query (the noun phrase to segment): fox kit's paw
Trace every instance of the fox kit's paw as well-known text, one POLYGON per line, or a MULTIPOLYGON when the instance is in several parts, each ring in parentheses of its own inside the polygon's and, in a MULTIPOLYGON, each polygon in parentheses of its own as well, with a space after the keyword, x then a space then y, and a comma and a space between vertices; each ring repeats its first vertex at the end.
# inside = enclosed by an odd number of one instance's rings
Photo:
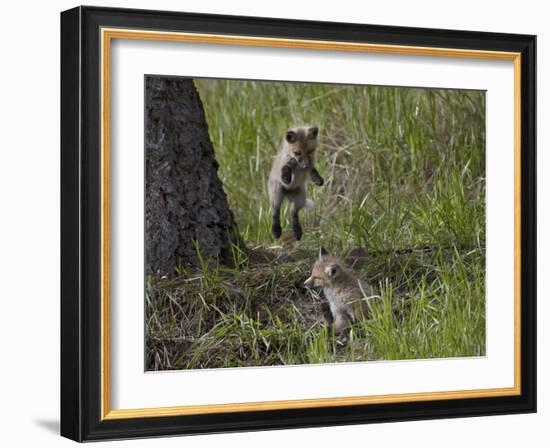
POLYGON ((289 165, 285 165, 282 169, 281 174, 281 179, 285 184, 289 184, 291 183, 292 175, 292 171, 289 165))
POLYGON ((294 223, 293 226, 293 232, 296 240, 298 241, 301 239, 302 235, 302 228, 300 224, 298 223, 294 223))
POLYGON ((273 224, 272 227, 272 234, 276 239, 280 238, 282 231, 281 225, 279 224, 273 224))
POLYGON ((314 184, 318 186, 322 186, 324 184, 324 180, 320 175, 316 169, 314 168, 311 173, 311 179, 314 184))
POLYGON ((296 159, 291 157, 287 162, 286 166, 287 165, 291 170, 293 170, 299 166, 299 165, 296 159))

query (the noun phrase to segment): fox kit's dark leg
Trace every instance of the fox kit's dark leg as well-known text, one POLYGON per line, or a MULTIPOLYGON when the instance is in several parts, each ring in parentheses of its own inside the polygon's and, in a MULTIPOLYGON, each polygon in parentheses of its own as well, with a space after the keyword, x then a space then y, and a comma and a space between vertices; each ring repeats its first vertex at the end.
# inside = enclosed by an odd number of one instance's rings
POLYGON ((286 184, 290 184, 292 179, 292 174, 294 170, 298 165, 297 161, 295 159, 291 158, 283 167, 281 171, 281 180, 286 184))
POLYGON ((323 316, 328 326, 328 327, 332 327, 334 320, 332 312, 331 312, 329 304, 323 301, 322 306, 322 310, 323 316))
POLYGON ((302 236, 302 229, 298 216, 299 209, 297 209, 293 207, 292 212, 292 220, 293 232, 296 240, 300 240, 302 236))
POLYGON ((322 186, 324 184, 324 180, 320 175, 314 166, 311 171, 311 176, 312 182, 318 186, 322 186))
POLYGON ((272 233, 275 238, 279 238, 281 236, 282 230, 280 222, 280 210, 283 197, 282 187, 278 182, 274 182, 270 181, 268 187, 270 198, 271 206, 272 228, 272 233))
POLYGON ((286 184, 290 184, 291 182, 292 176, 292 172, 291 168, 288 164, 284 166, 283 167, 281 173, 281 180, 286 184))
POLYGON ((300 240, 302 236, 302 228, 300 224, 298 214, 300 209, 304 207, 306 202, 306 193, 304 187, 287 192, 287 196, 289 200, 292 204, 291 214, 292 220, 293 232, 296 240, 300 240))

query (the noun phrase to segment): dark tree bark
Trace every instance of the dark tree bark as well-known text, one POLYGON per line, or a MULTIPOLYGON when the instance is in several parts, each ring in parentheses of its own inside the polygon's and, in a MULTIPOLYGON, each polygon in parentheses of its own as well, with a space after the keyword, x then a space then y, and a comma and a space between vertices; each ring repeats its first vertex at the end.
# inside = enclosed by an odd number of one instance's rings
POLYGON ((217 174, 218 166, 209 136, 203 106, 192 79, 148 76, 146 80, 146 116, 145 131, 146 157, 145 228, 146 272, 173 276, 178 265, 198 266, 197 245, 200 250, 201 256, 210 261, 227 265, 232 265, 232 243, 244 249, 244 244, 240 237, 221 182, 217 174))

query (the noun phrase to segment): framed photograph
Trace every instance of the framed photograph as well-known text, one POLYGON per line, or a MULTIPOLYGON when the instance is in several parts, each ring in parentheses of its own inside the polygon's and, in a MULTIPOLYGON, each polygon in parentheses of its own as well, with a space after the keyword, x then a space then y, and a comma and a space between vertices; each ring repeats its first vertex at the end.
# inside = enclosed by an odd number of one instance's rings
POLYGON ((134 10, 80 7, 61 13, 61 315, 61 434, 76 441, 536 412, 536 321, 535 36, 134 10))

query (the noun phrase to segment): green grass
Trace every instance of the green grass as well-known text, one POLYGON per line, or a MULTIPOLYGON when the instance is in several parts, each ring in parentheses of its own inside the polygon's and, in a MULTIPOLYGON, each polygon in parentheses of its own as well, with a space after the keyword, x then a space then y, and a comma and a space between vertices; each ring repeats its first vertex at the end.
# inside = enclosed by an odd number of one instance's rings
POLYGON ((237 269, 205 267, 197 272, 181 268, 179 278, 168 280, 149 278, 146 303, 147 363, 149 369, 225 367, 485 355, 485 99, 484 92, 427 89, 236 81, 196 80, 204 104, 211 137, 220 166, 219 173, 241 233, 254 256, 237 253, 237 269), (321 146, 318 155, 318 169, 327 182, 321 188, 308 184, 308 192, 316 207, 301 214, 305 237, 299 243, 292 242, 288 211, 283 214, 283 240, 275 241, 271 235, 266 178, 286 128, 299 123, 320 125, 321 146), (383 299, 373 307, 370 320, 358 323, 346 337, 331 334, 322 320, 323 298, 316 292, 302 287, 321 244, 343 257, 352 248, 362 247, 368 252, 357 273, 378 290, 383 299), (396 298, 407 297, 406 304, 396 311, 390 306, 396 298))

